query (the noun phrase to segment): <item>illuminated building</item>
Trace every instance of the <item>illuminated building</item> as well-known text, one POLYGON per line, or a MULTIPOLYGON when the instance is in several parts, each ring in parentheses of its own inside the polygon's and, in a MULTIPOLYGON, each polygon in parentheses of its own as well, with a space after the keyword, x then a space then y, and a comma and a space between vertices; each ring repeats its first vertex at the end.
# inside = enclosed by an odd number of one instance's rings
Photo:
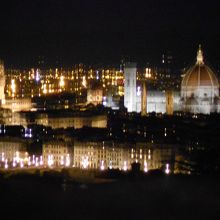
MULTIPOLYGON (((151 70, 150 68, 146 68, 146 73, 144 77, 144 78, 139 80, 143 81, 141 86, 136 86, 137 82, 137 79, 141 77, 136 77, 137 73, 136 64, 132 63, 129 63, 125 65, 124 76, 125 74, 124 95, 124 104, 125 106, 128 110, 128 112, 142 112, 142 115, 147 115, 145 114, 151 112, 162 113, 166 113, 167 107, 167 103, 166 92, 164 91, 148 90, 147 86, 148 80, 151 80, 152 74, 151 75, 151 70)), ((178 92, 174 92, 176 93, 173 93, 173 104, 175 108, 176 106, 176 111, 179 107, 179 101, 180 97, 178 92)))
POLYGON ((102 68, 94 69, 91 67, 87 67, 82 64, 78 64, 69 69, 65 69, 61 68, 40 70, 40 69, 21 70, 17 69, 9 69, 5 70, 5 95, 7 99, 15 98, 13 99, 29 98, 45 96, 53 94, 55 95, 64 92, 76 95, 76 103, 87 103, 87 90, 94 82, 98 82, 102 87, 103 91, 103 95, 105 95, 111 91, 114 95, 118 95, 122 96, 124 93, 123 78, 123 72, 115 68, 102 68))
POLYGON ((219 111, 219 84, 215 74, 204 62, 203 55, 201 47, 199 47, 196 64, 187 70, 183 78, 181 86, 181 99, 184 111, 188 111, 193 113, 197 113, 210 114, 211 112, 215 112, 219 111))
POLYGON ((58 111, 34 112, 15 112, 11 114, 11 116, 6 117, 5 121, 4 122, 9 125, 21 125, 26 127, 30 124, 36 124, 40 125, 49 126, 53 129, 60 128, 69 128, 67 127, 81 128, 85 126, 89 127, 106 128, 107 126, 107 115, 103 114, 99 114, 95 115, 87 113, 81 112, 66 111, 56 110, 58 111))
POLYGON ((17 99, 17 98, 15 99, 6 99, 4 104, 1 106, 4 108, 12 110, 12 112, 26 111, 30 111, 33 107, 33 103, 32 103, 31 99, 25 98, 17 99))
POLYGON ((85 168, 85 164, 87 169, 101 169, 101 165, 105 167, 105 169, 118 169, 126 171, 131 169, 131 164, 137 162, 141 164, 141 170, 145 169, 147 164, 148 170, 153 169, 160 169, 168 163, 172 162, 175 156, 174 148, 172 145, 145 143, 138 143, 134 144, 124 143, 115 143, 99 141, 94 142, 92 141, 83 141, 76 140, 74 143, 74 167, 85 168))
POLYGON ((7 160, 8 162, 12 162, 14 158, 19 156, 19 158, 24 159, 28 156, 26 152, 27 150, 26 146, 26 142, 25 142, 18 138, 6 137, 1 137, 0 140, 0 162, 4 162, 2 160, 8 159, 7 160))
POLYGON ((136 74, 137 70, 136 67, 136 63, 126 63, 124 69, 124 106, 127 108, 128 112, 136 112, 137 110, 137 103, 136 98, 137 94, 136 89, 136 74))
POLYGON ((19 98, 16 97, 17 90, 16 81, 15 79, 11 79, 11 81, 9 85, 11 97, 5 97, 5 83, 6 81, 5 76, 4 65, 2 61, 0 61, 0 93, 1 105, 4 109, 5 108, 12 110, 13 112, 25 110, 28 111, 32 109, 32 106, 31 99, 27 99, 19 98))
POLYGON ((94 105, 101 104, 102 104, 103 98, 103 91, 102 87, 93 87, 87 90, 87 101, 88 105, 90 103, 94 105))
POLYGON ((42 149, 44 165, 48 166, 48 161, 50 158, 53 162, 53 164, 51 164, 55 167, 60 166, 70 166, 72 163, 72 153, 71 149, 72 149, 71 143, 68 143, 63 140, 52 140, 44 143, 42 149))
POLYGON ((112 146, 112 143, 103 141, 76 141, 78 140, 74 141, 74 165, 75 167, 84 168, 84 164, 85 160, 86 159, 88 163, 86 168, 91 169, 101 169, 101 165, 105 169, 111 168, 114 169, 118 169, 123 167, 124 163, 124 161, 128 161, 129 158, 128 149, 127 149, 123 147, 116 146, 112 146))

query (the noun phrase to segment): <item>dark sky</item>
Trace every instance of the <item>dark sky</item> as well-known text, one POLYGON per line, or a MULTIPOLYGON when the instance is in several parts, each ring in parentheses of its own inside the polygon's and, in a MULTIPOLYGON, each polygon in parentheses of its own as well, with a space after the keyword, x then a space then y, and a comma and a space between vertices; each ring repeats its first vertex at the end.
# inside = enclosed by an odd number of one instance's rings
POLYGON ((7 0, 5 3, 1 2, 0 17, 0 56, 5 62, 7 66, 16 66, 20 67, 36 65, 38 56, 44 56, 47 65, 55 64, 58 59, 59 65, 70 66, 76 62, 92 63, 107 63, 105 64, 119 63, 123 56, 127 57, 138 62, 158 62, 162 53, 168 51, 174 56, 177 63, 189 63, 194 61, 198 44, 202 43, 207 60, 214 65, 218 64, 220 60, 220 2, 211 0, 203 2, 198 0, 171 0, 119 1, 107 0, 98 1, 92 0, 69 1, 63 0, 21 0, 13 1, 7 0))

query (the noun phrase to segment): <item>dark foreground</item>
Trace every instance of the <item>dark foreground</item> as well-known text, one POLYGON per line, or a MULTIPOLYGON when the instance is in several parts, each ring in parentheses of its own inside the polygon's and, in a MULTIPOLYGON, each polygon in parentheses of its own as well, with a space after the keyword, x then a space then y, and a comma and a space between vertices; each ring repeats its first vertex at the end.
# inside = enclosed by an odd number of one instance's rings
POLYGON ((220 182, 218 179, 197 177, 171 176, 150 176, 143 179, 136 178, 130 179, 121 179, 113 182, 103 183, 82 184, 74 182, 66 182, 49 179, 45 180, 34 177, 29 177, 1 179, 0 184, 0 195, 1 219, 113 219, 169 219, 188 219, 220 219, 220 182))

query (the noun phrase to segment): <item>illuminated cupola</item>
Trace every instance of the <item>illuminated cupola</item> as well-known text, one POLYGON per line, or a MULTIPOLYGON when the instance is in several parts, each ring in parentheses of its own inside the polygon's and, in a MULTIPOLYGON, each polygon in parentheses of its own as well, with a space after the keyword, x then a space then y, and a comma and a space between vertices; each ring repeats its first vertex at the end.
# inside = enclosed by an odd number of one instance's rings
POLYGON ((205 113, 210 111, 208 110, 209 107, 211 112, 213 108, 213 106, 214 98, 219 96, 219 85, 218 80, 215 74, 204 62, 203 51, 202 53, 201 45, 199 45, 199 48, 197 52, 197 57, 195 65, 192 66, 186 71, 182 80, 181 87, 181 97, 183 101, 185 107, 188 109, 193 106, 194 109, 193 112, 201 113, 205 113), (206 108, 204 106, 208 109, 205 110, 202 108, 206 108))

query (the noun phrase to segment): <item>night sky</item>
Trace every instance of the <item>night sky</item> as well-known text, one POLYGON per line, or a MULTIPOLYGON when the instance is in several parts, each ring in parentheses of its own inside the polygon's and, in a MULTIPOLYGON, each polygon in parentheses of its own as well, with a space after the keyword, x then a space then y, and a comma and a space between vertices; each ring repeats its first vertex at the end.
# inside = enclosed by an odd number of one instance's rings
POLYGON ((111 1, 104 0, 100 1, 86 0, 77 1, 55 0, 22 0, 12 1, 8 0, 4 3, 1 2, 0 17, 0 29, 1 33, 0 50, 0 58, 3 59, 8 67, 27 67, 36 66, 39 55, 44 57, 45 65, 70 66, 76 63, 81 62, 89 64, 119 64, 122 57, 141 63, 156 63, 160 61, 161 54, 165 52, 171 53, 175 57, 175 62, 181 66, 194 62, 198 46, 201 42, 207 61, 213 65, 219 64, 220 58, 220 30, 219 26, 220 18, 220 2, 211 0, 203 3, 198 0, 157 0, 133 1, 111 1))

